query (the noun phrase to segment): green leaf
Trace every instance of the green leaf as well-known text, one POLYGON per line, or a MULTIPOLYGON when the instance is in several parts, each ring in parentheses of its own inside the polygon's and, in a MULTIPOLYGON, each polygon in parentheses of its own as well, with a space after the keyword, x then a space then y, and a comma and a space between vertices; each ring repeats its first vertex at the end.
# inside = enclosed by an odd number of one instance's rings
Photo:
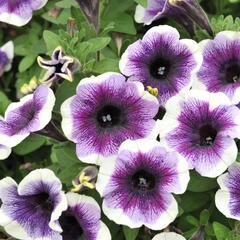
POLYGON ((68 98, 76 94, 76 88, 78 84, 80 79, 82 79, 82 77, 78 75, 76 75, 74 81, 72 82, 64 81, 58 88, 55 95, 56 97, 56 102, 54 107, 54 111, 60 112, 60 108, 63 102, 64 101, 68 98))
POLYGON ((13 152, 17 154, 22 156, 30 153, 33 152, 38 149, 42 146, 43 146, 46 141, 46 139, 42 136, 36 134, 32 134, 23 141, 20 144, 13 148, 13 152))
POLYGON ((210 215, 209 216, 209 211, 207 209, 203 210, 200 214, 200 225, 206 225, 208 222, 210 215))
POLYGON ((92 71, 95 73, 100 73, 98 74, 104 73, 109 71, 114 72, 119 72, 119 60, 117 59, 111 59, 107 58, 109 59, 105 59, 98 61, 96 61, 93 67, 92 71))
POLYGON ((10 103, 10 101, 7 96, 6 96, 4 92, 0 91, 0 115, 3 116, 5 112, 6 109, 10 103))
POLYGON ((74 0, 64 0, 60 1, 55 4, 57 7, 64 8, 71 8, 72 6, 77 7, 78 7, 78 5, 76 1, 74 0))
POLYGON ((204 192, 217 188, 218 185, 216 179, 204 177, 200 176, 199 174, 194 171, 191 171, 190 174, 190 181, 188 186, 188 190, 194 192, 204 192))
POLYGON ((181 199, 181 200, 179 204, 181 208, 182 207, 184 211, 184 213, 186 213, 191 212, 201 208, 209 201, 209 195, 204 193, 195 193, 187 192, 179 198, 181 199))
POLYGON ((25 71, 33 65, 36 59, 37 55, 33 54, 29 55, 28 55, 23 58, 20 63, 18 69, 19 67, 19 72, 23 72, 25 71))
POLYGON ((60 40, 58 35, 50 31, 46 30, 43 33, 43 37, 46 44, 48 53, 52 53, 54 49, 60 45, 60 40))
POLYGON ((51 158, 51 159, 54 164, 53 166, 58 166, 59 172, 58 170, 57 175, 63 183, 70 187, 71 185, 72 180, 78 175, 81 170, 85 165, 84 164, 80 162, 76 155, 76 145, 69 142, 68 143, 64 143, 56 144, 52 147, 51 158))
POLYGON ((139 231, 139 229, 138 228, 134 229, 132 229, 126 226, 123 226, 123 230, 125 237, 126 240, 135 240, 137 238, 139 231))
POLYGON ((214 232, 216 236, 217 240, 226 240, 227 237, 230 231, 230 229, 223 225, 217 222, 214 222, 213 225, 214 232))
POLYGON ((199 225, 199 223, 198 219, 193 216, 190 215, 186 217, 186 220, 192 225, 196 227, 200 226, 199 225))
POLYGON ((135 0, 135 2, 139 4, 145 8, 147 8, 147 0, 135 0))

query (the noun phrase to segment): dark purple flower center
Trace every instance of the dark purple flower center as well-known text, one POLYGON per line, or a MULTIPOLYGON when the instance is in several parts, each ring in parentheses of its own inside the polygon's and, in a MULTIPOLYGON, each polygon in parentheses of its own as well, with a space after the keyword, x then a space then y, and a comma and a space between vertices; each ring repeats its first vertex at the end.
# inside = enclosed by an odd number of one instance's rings
POLYGON ((122 112, 120 108, 116 106, 112 105, 107 105, 98 110, 97 115, 97 121, 99 125, 103 128, 109 128, 117 126, 121 124, 122 120, 122 112))
POLYGON ((9 60, 5 52, 0 51, 0 71, 4 69, 4 68, 9 62, 9 60))
POLYGON ((233 83, 240 82, 240 61, 236 60, 234 60, 224 64, 222 68, 221 75, 222 78, 224 82, 229 83, 233 83))
POLYGON ((206 124, 202 125, 199 129, 200 143, 201 146, 211 146, 214 142, 215 139, 217 135, 217 130, 210 124, 206 124))
POLYGON ((162 106, 160 106, 158 110, 158 112, 154 118, 154 120, 158 120, 156 119, 162 120, 166 112, 166 109, 162 106))
POLYGON ((51 197, 50 197, 48 193, 44 192, 42 193, 30 196, 29 199, 29 204, 34 208, 40 213, 49 217, 50 217, 52 212, 54 208, 54 202, 51 197))
POLYGON ((158 58, 150 64, 150 72, 151 76, 157 79, 158 80, 164 80, 166 79, 168 74, 170 70, 171 65, 169 61, 162 58, 158 58))
POLYGON ((134 191, 141 192, 146 192, 154 189, 156 181, 154 175, 143 169, 141 169, 134 173, 131 179, 132 186, 134 191))
POLYGON ((66 211, 65 213, 64 211, 59 220, 61 226, 63 230, 62 234, 63 240, 80 240, 85 239, 84 237, 84 233, 82 228, 78 221, 74 215, 69 212, 71 211, 66 211))

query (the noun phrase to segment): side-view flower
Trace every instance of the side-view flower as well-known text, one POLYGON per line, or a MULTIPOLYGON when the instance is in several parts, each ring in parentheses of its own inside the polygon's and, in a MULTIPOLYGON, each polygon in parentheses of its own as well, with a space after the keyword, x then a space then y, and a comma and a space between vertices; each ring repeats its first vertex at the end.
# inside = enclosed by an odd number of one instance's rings
POLYGON ((22 26, 26 24, 31 20, 33 11, 41 9, 47 2, 49 0, 13 0, 15 1, 9 0, 4 0, 6 1, 1 1, 0 8, 0 21, 3 22, 17 26, 22 26))
POLYGON ((46 60, 39 56, 37 59, 39 66, 47 70, 41 82, 50 86, 55 82, 58 82, 61 78, 67 80, 71 82, 73 81, 73 74, 78 68, 80 64, 77 60, 72 57, 66 55, 63 51, 62 47, 58 47, 53 51, 52 55, 51 60, 46 60))
POLYGON ((208 35, 213 35, 213 32, 207 16, 199 4, 197 0, 147 0, 147 7, 145 8, 139 4, 136 9, 135 16, 135 21, 139 23, 143 23, 147 25, 151 24, 154 21, 161 18, 168 17, 173 19, 180 24, 184 26, 191 36, 193 36, 195 28, 193 23, 197 24, 206 30, 210 34, 208 35))
POLYGON ((119 65, 121 72, 128 77, 128 81, 139 81, 143 83, 145 87, 151 86, 158 89, 158 99, 161 105, 164 105, 169 98, 177 94, 187 92, 190 88, 194 77, 199 68, 202 63, 202 56, 199 50, 198 44, 194 40, 186 39, 179 40, 180 36, 178 32, 175 28, 165 25, 153 27, 145 34, 142 40, 139 40, 129 46, 122 56, 119 65))
POLYGON ((240 176, 240 163, 235 162, 237 163, 235 163, 229 167, 228 172, 222 175, 217 179, 218 183, 220 186, 220 190, 217 191, 215 198, 216 205, 220 212, 221 212, 228 218, 232 218, 237 220, 240 221, 240 188, 239 184, 240 176))
POLYGON ((12 60, 14 56, 14 46, 12 41, 9 41, 0 48, 0 77, 2 76, 4 72, 9 71, 11 68, 12 60))
POLYGON ((20 99, 20 102, 15 102, 10 104, 6 110, 4 119, 0 121, 0 144, 6 145, 9 147, 14 147, 30 135, 30 133, 38 131, 44 128, 48 124, 51 119, 52 115, 52 110, 54 106, 55 102, 55 97, 53 92, 48 86, 40 85, 34 92, 33 94, 30 94, 20 99))
POLYGON ((166 113, 159 125, 161 141, 166 144, 169 148, 173 149, 182 155, 187 160, 190 170, 194 168, 200 175, 213 178, 218 176, 224 172, 236 159, 238 150, 234 138, 240 138, 240 111, 237 107, 232 105, 227 96, 222 93, 210 93, 205 91, 195 90, 191 90, 184 98, 177 96, 169 100, 166 106, 166 113))
POLYGON ((141 82, 126 82, 124 75, 109 72, 95 77, 86 78, 81 80, 77 88, 77 94, 64 102, 61 107, 62 121, 62 128, 67 138, 76 143, 76 149, 78 157, 81 161, 100 165, 103 160, 106 161, 111 156, 116 154, 121 143, 127 139, 137 139, 147 137, 152 138, 156 138, 158 134, 158 128, 155 120, 153 120, 158 111, 159 104, 157 99, 145 90, 141 82))
POLYGON ((160 230, 169 225, 176 217, 178 213, 178 205, 172 194, 180 194, 185 193, 189 179, 189 175, 187 162, 176 153, 165 149, 158 141, 147 139, 140 139, 135 141, 127 140, 120 146, 117 157, 108 162, 104 162, 100 168, 96 188, 103 198, 103 211, 108 218, 120 224, 126 225, 132 228, 137 228, 143 225, 151 229, 160 230))

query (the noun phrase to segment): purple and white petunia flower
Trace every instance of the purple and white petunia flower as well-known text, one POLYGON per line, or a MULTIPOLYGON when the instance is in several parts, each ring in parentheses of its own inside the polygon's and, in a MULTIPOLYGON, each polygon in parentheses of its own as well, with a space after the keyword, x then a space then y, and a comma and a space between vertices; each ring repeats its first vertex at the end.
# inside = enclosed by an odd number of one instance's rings
POLYGON ((226 94, 231 100, 232 104, 238 104, 240 101, 240 56, 239 52, 240 46, 240 32, 224 31, 217 34, 213 40, 204 40, 199 43, 203 56, 203 62, 201 67, 197 74, 196 80, 193 85, 194 88, 203 89, 212 92, 222 92, 226 94))
POLYGON ((2 76, 4 72, 9 71, 11 68, 12 58, 13 60, 14 54, 14 46, 12 41, 9 41, 0 48, 0 77, 2 76))
POLYGON ((136 140, 126 140, 120 147, 117 157, 108 162, 104 162, 100 167, 98 179, 96 185, 97 190, 103 198, 103 211, 108 218, 119 224, 127 225, 131 228, 138 228, 144 225, 153 230, 160 230, 168 226, 176 217, 178 213, 178 205, 172 194, 181 194, 185 192, 189 179, 188 163, 182 157, 175 152, 166 150, 158 141, 149 139, 140 139, 136 140))
POLYGON ((183 236, 178 234, 174 232, 163 232, 161 233, 156 235, 152 240, 186 240, 183 236))
POLYGON ((228 172, 222 175, 217 179, 218 183, 220 186, 220 190, 217 191, 215 198, 216 205, 220 212, 221 212, 228 218, 232 218, 237 220, 240 221, 240 188, 239 184, 240 178, 240 163, 236 162, 234 164, 229 167, 228 172))
POLYGON ((50 86, 51 86, 52 83, 57 82, 62 78, 71 82, 73 81, 73 73, 77 70, 80 65, 80 63, 74 58, 66 55, 63 50, 62 47, 58 47, 53 51, 52 55, 51 60, 48 60, 44 59, 40 56, 39 55, 37 59, 39 66, 47 70, 41 82, 50 86))
POLYGON ((158 134, 158 127, 154 118, 158 111, 159 105, 157 98, 156 98, 146 91, 144 91, 144 86, 139 82, 128 82, 122 74, 109 72, 96 77, 94 76, 81 80, 77 88, 77 94, 65 101, 61 107, 62 121, 62 128, 67 138, 76 143, 77 155, 81 161, 100 165, 103 160, 117 153, 119 147, 122 142, 127 139, 137 139, 146 137, 151 138, 156 138, 158 134))
POLYGON ((12 178, 8 177, 5 178, 0 181, 0 197, 1 201, 0 216, 0 224, 5 230, 9 234, 15 238, 25 240, 62 240, 61 234, 62 229, 59 223, 59 218, 63 211, 67 210, 67 201, 66 196, 62 190, 62 185, 60 181, 50 169, 37 169, 28 174, 18 185, 12 178))
POLYGON ((26 24, 31 20, 33 11, 41 9, 47 2, 49 0, 13 0, 15 1, 9 0, 1 0, 0 3, 0 20, 1 22, 5 22, 12 25, 18 26, 22 26, 26 24))
POLYGON ((67 193, 68 207, 67 211, 63 212, 59 220, 59 222, 63 230, 61 234, 63 240, 75 240, 79 239, 90 240, 111 240, 110 232, 106 225, 101 221, 101 210, 99 206, 95 200, 91 197, 74 193, 67 193))
POLYGON ((121 72, 128 77, 128 81, 139 81, 143 83, 145 87, 151 86, 158 89, 158 98, 161 105, 164 105, 169 98, 177 94, 186 92, 190 89, 192 82, 194 76, 198 70, 202 62, 202 56, 199 50, 198 44, 194 40, 186 39, 179 40, 180 36, 178 31, 174 28, 166 25, 153 27, 145 34, 142 40, 139 40, 129 46, 122 56, 119 65, 121 72))
POLYGON ((20 102, 15 102, 10 104, 6 110, 4 119, 0 121, 0 143, 9 147, 14 147, 30 135, 30 133, 38 131, 44 128, 49 122, 51 120, 52 112, 55 102, 55 97, 53 92, 48 86, 40 85, 34 92, 34 93, 26 96, 20 99, 20 102))
POLYGON ((178 23, 184 26, 191 36, 194 35, 194 23, 198 24, 199 26, 203 28, 212 36, 213 32, 207 16, 199 4, 197 0, 147 0, 148 4, 146 8, 145 8, 139 4, 136 9, 135 16, 135 21, 138 23, 144 23, 145 25, 149 25, 155 20, 167 17, 174 19, 178 23))
POLYGON ((232 105, 227 96, 222 93, 211 93, 199 90, 191 90, 184 98, 177 96, 169 100, 166 106, 166 113, 159 125, 161 141, 167 146, 181 154, 187 161, 190 169, 194 168, 200 175, 208 177, 216 177, 223 173, 236 159, 237 155, 237 147, 234 138, 240 138, 240 111, 236 106, 232 105))

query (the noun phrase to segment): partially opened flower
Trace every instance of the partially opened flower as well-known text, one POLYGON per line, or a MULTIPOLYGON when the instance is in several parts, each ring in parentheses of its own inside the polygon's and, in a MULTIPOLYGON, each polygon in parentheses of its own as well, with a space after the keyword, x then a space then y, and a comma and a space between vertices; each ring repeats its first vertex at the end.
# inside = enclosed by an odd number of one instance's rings
POLYGON ((61 78, 67 80, 71 82, 73 81, 73 73, 77 70, 79 66, 79 62, 75 59, 72 57, 65 55, 62 48, 58 47, 53 51, 52 55, 51 60, 46 60, 39 56, 37 59, 39 64, 42 68, 47 69, 47 71, 42 80, 41 79, 42 83, 50 85, 55 82, 59 81, 61 78))
POLYGON ((3 160, 8 158, 11 153, 11 148, 8 147, 0 144, 0 160, 3 160))
POLYGON ((16 146, 18 144, 33 132, 38 131, 42 129, 48 124, 51 119, 52 114, 52 110, 55 103, 55 97, 53 92, 48 86, 41 85, 36 89, 34 93, 26 96, 20 99, 20 102, 15 102, 10 104, 6 110, 4 119, 0 121, 0 144, 6 145, 10 147, 16 146))
POLYGON ((9 71, 11 69, 11 65, 13 57, 14 57, 14 46, 12 41, 9 41, 0 48, 0 77, 2 76, 4 72, 9 71))
POLYGON ((220 212, 221 212, 228 218, 232 218, 237 220, 240 221, 240 187, 239 183, 240 179, 240 163, 237 162, 235 163, 229 167, 228 172, 222 175, 217 179, 218 183, 220 186, 220 190, 217 191, 215 198, 216 205, 220 212))
POLYGON ((8 177, 5 178, 0 181, 0 198, 2 203, 0 210, 0 224, 5 230, 9 234, 15 238, 24 240, 28 239, 35 240, 60 240, 62 239, 60 235, 62 229, 58 221, 63 211, 67 210, 67 199, 62 189, 62 185, 60 181, 51 170, 45 169, 37 169, 28 174, 18 185, 12 178, 8 177))
POLYGON ((119 147, 122 142, 127 139, 135 139, 147 137, 152 138, 157 137, 158 133, 156 121, 152 119, 157 114, 159 105, 158 100, 144 89, 143 85, 139 82, 126 82, 125 77, 117 73, 106 73, 96 77, 92 77, 81 80, 77 88, 77 95, 66 100, 61 107, 62 121, 62 128, 67 138, 77 144, 77 154, 80 160, 90 163, 99 164, 108 157, 117 153, 119 147))
POLYGON ((179 40, 180 36, 178 32, 175 28, 165 25, 161 26, 153 27, 145 34, 142 40, 139 40, 129 46, 122 56, 119 64, 121 72, 128 77, 128 81, 139 81, 143 83, 145 87, 151 86, 158 89, 158 99, 163 106, 169 98, 179 93, 185 92, 189 90, 192 84, 193 77, 200 66, 202 62, 202 57, 200 53, 198 45, 195 41, 188 39, 179 40))
POLYGON ((240 33, 238 32, 224 31, 217 34, 214 40, 203 40, 199 45, 201 49, 203 56, 203 62, 201 67, 197 75, 197 79, 194 84, 194 88, 205 89, 211 92, 222 92, 226 94, 231 100, 232 104, 238 104, 240 101, 240 56, 239 52, 240 46, 240 33))
POLYGON ((240 111, 237 107, 232 105, 227 96, 222 93, 210 93, 198 90, 191 90, 188 95, 184 98, 177 96, 168 101, 166 108, 166 113, 159 125, 160 129, 160 137, 166 145, 180 153, 188 162, 189 168, 193 169, 194 168, 200 175, 208 177, 216 177, 221 174, 236 160, 237 154, 237 147, 234 138, 240 138, 240 111))
POLYGON ((167 17, 174 19, 178 23, 184 26, 191 36, 194 34, 194 23, 198 24, 199 26, 203 28, 211 35, 213 35, 213 33, 207 16, 199 4, 197 0, 148 0, 147 9, 140 5, 137 6, 135 14, 135 21, 139 23, 143 23, 147 25, 151 24, 155 20, 167 17))
POLYGON ((95 200, 91 197, 74 193, 67 193, 68 207, 67 211, 63 212, 63 213, 59 220, 61 226, 63 230, 62 235, 63 240, 75 240, 79 239, 90 240, 111 240, 111 236, 109 231, 107 227, 101 220, 101 210, 99 206, 95 200))
POLYGON ((26 24, 30 21, 32 17, 33 11, 41 9, 47 2, 49 0, 13 0, 15 1, 10 0, 6 0, 1 2, 0 7, 0 21, 17 26, 22 26, 26 24))
POLYGON ((108 162, 104 162, 100 168, 96 188, 103 198, 103 210, 106 216, 118 224, 126 225, 132 228, 137 228, 143 225, 151 229, 158 230, 165 228, 175 219, 178 213, 178 208, 177 203, 172 194, 181 194, 185 192, 189 179, 189 175, 187 162, 179 156, 176 152, 168 151, 156 140, 144 139, 139 139, 134 141, 126 140, 120 147, 117 157, 108 162))
POLYGON ((173 232, 164 232, 162 233, 158 234, 151 240, 186 240, 183 236, 173 232))

